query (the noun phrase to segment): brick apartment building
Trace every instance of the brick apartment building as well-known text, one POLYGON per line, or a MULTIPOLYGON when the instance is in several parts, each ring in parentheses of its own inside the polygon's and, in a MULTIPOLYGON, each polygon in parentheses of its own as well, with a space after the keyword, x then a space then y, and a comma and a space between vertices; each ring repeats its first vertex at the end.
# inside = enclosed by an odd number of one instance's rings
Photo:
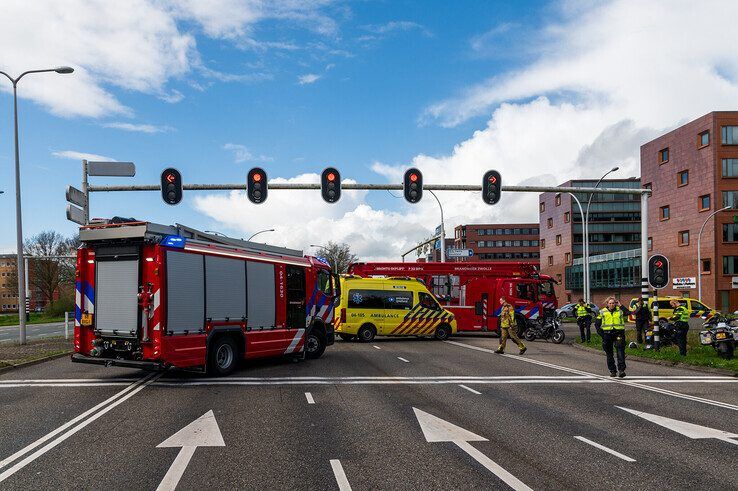
POLYGON ((707 220, 712 213, 725 206, 738 204, 738 111, 726 112, 719 111, 707 114, 641 146, 641 174, 644 185, 654 190, 649 202, 649 251, 668 256, 671 267, 671 283, 662 293, 697 298, 697 289, 674 290, 673 277, 697 278, 699 268, 702 281, 702 302, 728 313, 738 309, 738 210, 721 212, 707 220), (708 220, 701 237, 701 265, 697 264, 697 243, 700 227, 708 220))
POLYGON ((535 223, 523 223, 519 224, 476 224, 460 225, 454 228, 454 247, 458 249, 471 249, 474 253, 473 257, 458 260, 473 261, 529 261, 538 264, 539 260, 539 225, 535 223))
MULTIPOLYGON (((19 306, 17 291, 16 254, 0 254, 0 312, 4 313, 17 312, 19 306)), ((41 290, 33 287, 33 276, 34 272, 33 259, 30 259, 29 276, 29 281, 30 309, 34 311, 37 307, 44 308, 49 304, 43 297, 41 290)), ((60 289, 56 290, 53 296, 53 300, 58 300, 61 293, 60 290, 66 288, 73 289, 73 285, 60 285, 60 289)))
MULTIPOLYGON (((560 284, 555 287, 556 294, 561 304, 578 300, 582 295, 583 268, 580 261, 583 256, 583 227, 579 209, 572 197, 568 194, 550 192, 539 195, 540 231, 540 263, 542 272, 555 278, 560 284)), ((640 248, 640 203, 638 195, 600 194, 593 197, 589 214, 590 256, 600 256, 603 260, 608 254, 634 250, 640 248)), ((618 256, 592 265, 591 273, 591 300, 599 305, 606 297, 612 294, 624 301, 629 301, 631 297, 640 295, 640 268, 631 267, 632 258, 618 256)), ((640 180, 636 178, 604 180, 600 186, 614 188, 640 188, 640 180)), ((562 187, 594 187, 598 180, 574 180, 561 183, 562 187)), ((585 210, 588 194, 575 193, 585 210)))

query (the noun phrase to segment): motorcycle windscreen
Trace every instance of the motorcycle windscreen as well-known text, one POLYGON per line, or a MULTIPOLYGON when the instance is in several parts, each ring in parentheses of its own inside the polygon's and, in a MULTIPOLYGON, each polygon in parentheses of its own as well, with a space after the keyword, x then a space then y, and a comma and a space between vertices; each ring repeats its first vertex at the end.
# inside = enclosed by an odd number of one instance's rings
POLYGON ((139 260, 120 260, 98 261, 96 265, 95 314, 95 328, 103 335, 108 335, 126 337, 136 337, 138 325, 138 292, 139 260))

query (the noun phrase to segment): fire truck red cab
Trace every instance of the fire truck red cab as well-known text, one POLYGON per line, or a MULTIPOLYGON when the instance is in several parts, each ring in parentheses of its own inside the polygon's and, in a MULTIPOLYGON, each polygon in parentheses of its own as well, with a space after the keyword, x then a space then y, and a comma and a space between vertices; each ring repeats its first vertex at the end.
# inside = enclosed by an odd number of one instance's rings
POLYGON ((146 368, 201 367, 216 375, 226 375, 235 369, 239 360, 289 355, 317 358, 334 342, 333 305, 338 283, 326 263, 316 258, 304 256, 299 251, 207 234, 181 225, 167 226, 146 222, 108 222, 81 227, 76 269, 76 301, 73 362, 78 362, 146 368))
POLYGON ((558 306, 553 287, 555 280, 549 276, 540 274, 534 264, 525 262, 496 262, 390 263, 356 263, 349 266, 349 273, 364 277, 375 276, 410 276, 423 280, 442 305, 454 314, 458 325, 458 331, 498 331, 498 317, 501 311, 501 298, 504 298, 515 307, 519 325, 522 329, 526 323, 533 322, 554 311, 558 306))

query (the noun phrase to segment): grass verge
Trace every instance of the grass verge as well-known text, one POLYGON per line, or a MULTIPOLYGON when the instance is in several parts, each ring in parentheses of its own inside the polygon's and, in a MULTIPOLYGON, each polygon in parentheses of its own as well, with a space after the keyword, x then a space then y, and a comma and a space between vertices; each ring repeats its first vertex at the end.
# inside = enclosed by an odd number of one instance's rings
POLYGON ((16 342, 6 342, 0 343, 0 369, 5 367, 12 366, 39 360, 52 356, 59 355, 72 352, 73 347, 72 340, 66 340, 62 337, 51 337, 43 339, 30 341, 24 345, 20 345, 16 342))
MULTIPOLYGON (((57 322, 64 322, 64 316, 49 316, 44 313, 30 313, 30 319, 26 324, 37 324, 57 322)), ((5 314, 0 316, 0 326, 9 326, 18 325, 19 319, 17 314, 5 314)))
MULTIPOLYGON (((687 356, 680 356, 677 346, 662 347, 659 351, 649 350, 644 350, 642 345, 636 348, 626 348, 626 355, 682 363, 690 365, 710 367, 731 370, 738 375, 738 357, 729 360, 720 358, 714 348, 700 344, 698 331, 691 331, 688 333, 687 356)), ((577 335, 576 343, 602 350, 602 341, 600 336, 593 332, 590 342, 581 343, 577 335)), ((635 330, 626 329, 626 342, 636 341, 636 334, 635 330)))

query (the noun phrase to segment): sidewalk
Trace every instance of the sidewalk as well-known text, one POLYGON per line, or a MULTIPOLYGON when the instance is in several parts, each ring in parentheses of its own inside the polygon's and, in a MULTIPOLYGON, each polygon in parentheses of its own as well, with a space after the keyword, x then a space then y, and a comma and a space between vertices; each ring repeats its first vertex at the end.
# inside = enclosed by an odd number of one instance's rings
POLYGON ((16 366, 43 360, 71 353, 73 348, 72 340, 66 340, 62 337, 54 337, 40 340, 29 341, 26 345, 20 345, 14 342, 0 343, 0 371, 12 368, 16 366))

